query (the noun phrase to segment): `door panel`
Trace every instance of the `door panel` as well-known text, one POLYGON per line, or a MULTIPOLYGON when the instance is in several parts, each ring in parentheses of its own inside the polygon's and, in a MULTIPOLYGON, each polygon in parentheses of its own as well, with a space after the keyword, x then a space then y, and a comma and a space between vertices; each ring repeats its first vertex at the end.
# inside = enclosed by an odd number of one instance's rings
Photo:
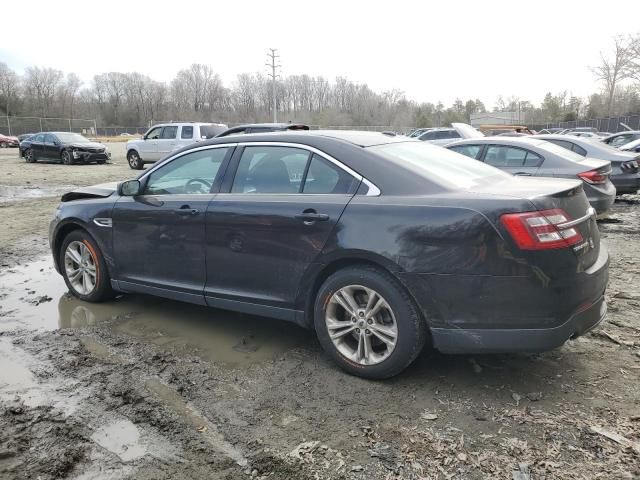
POLYGON ((115 261, 118 267, 115 277, 119 282, 128 282, 127 289, 150 293, 149 288, 164 289, 163 296, 181 299, 205 305, 203 294, 206 272, 205 226, 204 219, 207 208, 219 186, 219 182, 233 149, 228 147, 217 148, 213 146, 205 149, 187 152, 156 169, 143 178, 143 194, 135 197, 122 197, 116 202, 113 212, 113 240, 115 261))
POLYGON ((158 153, 157 155, 158 159, 164 158, 170 153, 175 150, 178 144, 177 143, 178 126, 165 126, 160 137, 161 138, 157 141, 158 149, 158 153))
POLYGON ((330 235, 334 235, 335 226, 352 195, 275 194, 271 195, 226 193, 217 195, 209 205, 206 216, 206 236, 207 276, 205 295, 211 305, 216 304, 215 298, 244 301, 284 308, 293 308, 298 286, 305 270, 321 251, 330 235), (318 218, 314 221, 313 214, 323 216, 318 218))
POLYGON ((50 134, 46 134, 45 136, 43 148, 43 158, 46 158, 48 160, 60 160, 60 156, 58 154, 58 146, 54 145, 57 140, 54 136, 50 134))
POLYGON ((156 127, 149 131, 145 136, 138 146, 138 151, 141 158, 145 161, 156 161, 159 159, 158 148, 158 143, 163 127, 156 127))
POLYGON ((208 204, 214 195, 156 195, 120 198, 115 204, 113 212, 114 254, 117 266, 116 279, 146 286, 170 289, 196 296, 191 301, 203 304, 202 291, 205 281, 205 235, 204 216, 208 204))

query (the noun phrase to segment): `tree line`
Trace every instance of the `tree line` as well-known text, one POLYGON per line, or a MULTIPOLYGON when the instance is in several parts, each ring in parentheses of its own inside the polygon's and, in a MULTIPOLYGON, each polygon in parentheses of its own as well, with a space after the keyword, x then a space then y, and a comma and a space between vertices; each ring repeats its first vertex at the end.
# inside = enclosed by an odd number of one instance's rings
MULTIPOLYGON (((0 61, 0 114, 14 116, 60 117, 97 119, 100 126, 143 126, 154 120, 185 120, 233 123, 270 121, 272 102, 271 79, 260 73, 240 73, 230 85, 226 85, 210 65, 194 64, 182 70, 169 82, 160 82, 138 72, 109 72, 98 74, 86 85, 75 73, 65 73, 54 68, 29 67, 20 75, 0 61)), ((468 122, 471 114, 488 112, 487 108, 479 99, 457 100, 447 108, 443 103, 417 102, 410 99, 399 88, 377 93, 365 84, 338 77, 331 81, 323 76, 288 75, 278 80, 276 91, 278 115, 280 120, 322 125, 389 126, 399 128, 410 126, 424 127, 446 125, 457 121, 468 122)), ((507 111, 520 112, 527 123, 540 123, 640 113, 640 35, 614 38, 612 53, 601 55, 599 64, 591 69, 602 89, 585 98, 574 96, 569 91, 549 92, 538 106, 521 97, 498 98, 491 111, 498 112, 507 111)))

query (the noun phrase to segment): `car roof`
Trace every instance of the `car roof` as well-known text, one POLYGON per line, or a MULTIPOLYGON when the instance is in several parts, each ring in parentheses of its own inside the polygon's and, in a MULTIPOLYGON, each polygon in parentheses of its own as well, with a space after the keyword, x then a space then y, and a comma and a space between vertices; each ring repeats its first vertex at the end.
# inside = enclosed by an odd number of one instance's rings
POLYGON ((391 143, 417 141, 403 136, 390 135, 377 132, 373 132, 349 130, 291 130, 267 132, 254 133, 240 137, 217 137, 204 143, 231 143, 253 141, 257 142, 272 141, 278 141, 291 143, 302 142, 311 146, 320 139, 333 139, 343 141, 359 147, 368 147, 376 145, 391 143))

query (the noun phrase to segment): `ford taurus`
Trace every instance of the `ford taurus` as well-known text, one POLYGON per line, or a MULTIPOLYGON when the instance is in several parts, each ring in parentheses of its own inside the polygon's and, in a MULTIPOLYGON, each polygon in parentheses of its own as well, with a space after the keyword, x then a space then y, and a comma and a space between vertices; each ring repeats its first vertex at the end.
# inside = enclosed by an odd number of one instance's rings
POLYGON ((176 151, 134 180, 79 189, 64 195, 50 227, 50 242, 56 267, 72 294, 85 301, 103 301, 124 293, 140 293, 282 319, 314 329, 325 351, 347 372, 369 378, 385 378, 399 373, 413 361, 426 343, 447 353, 527 352, 549 350, 595 327, 606 315, 604 294, 608 278, 608 257, 581 182, 576 180, 516 177, 451 151, 416 140, 369 132, 312 131, 271 133, 213 139, 176 151))

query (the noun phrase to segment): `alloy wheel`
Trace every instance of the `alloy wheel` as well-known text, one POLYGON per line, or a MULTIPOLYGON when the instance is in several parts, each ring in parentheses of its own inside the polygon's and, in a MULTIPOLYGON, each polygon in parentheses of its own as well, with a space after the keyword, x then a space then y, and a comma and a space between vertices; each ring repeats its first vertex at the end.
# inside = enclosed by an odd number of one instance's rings
POLYGON ((136 169, 138 166, 139 157, 138 156, 135 152, 131 152, 129 155, 128 159, 130 167, 136 169))
POLYGON ((346 358, 361 365, 374 365, 386 360, 394 351, 398 335, 398 328, 394 313, 389 304, 379 293, 370 288, 359 285, 349 285, 338 290, 331 297, 326 307, 325 322, 331 340, 338 351, 346 358))
POLYGON ((31 163, 33 160, 33 153, 31 149, 27 149, 25 152, 25 158, 26 162, 31 163))
POLYGON ((86 244, 80 241, 72 241, 67 247, 65 252, 64 261, 65 272, 68 280, 73 289, 80 295, 88 295, 96 288, 97 271, 96 260, 91 251, 86 244))

